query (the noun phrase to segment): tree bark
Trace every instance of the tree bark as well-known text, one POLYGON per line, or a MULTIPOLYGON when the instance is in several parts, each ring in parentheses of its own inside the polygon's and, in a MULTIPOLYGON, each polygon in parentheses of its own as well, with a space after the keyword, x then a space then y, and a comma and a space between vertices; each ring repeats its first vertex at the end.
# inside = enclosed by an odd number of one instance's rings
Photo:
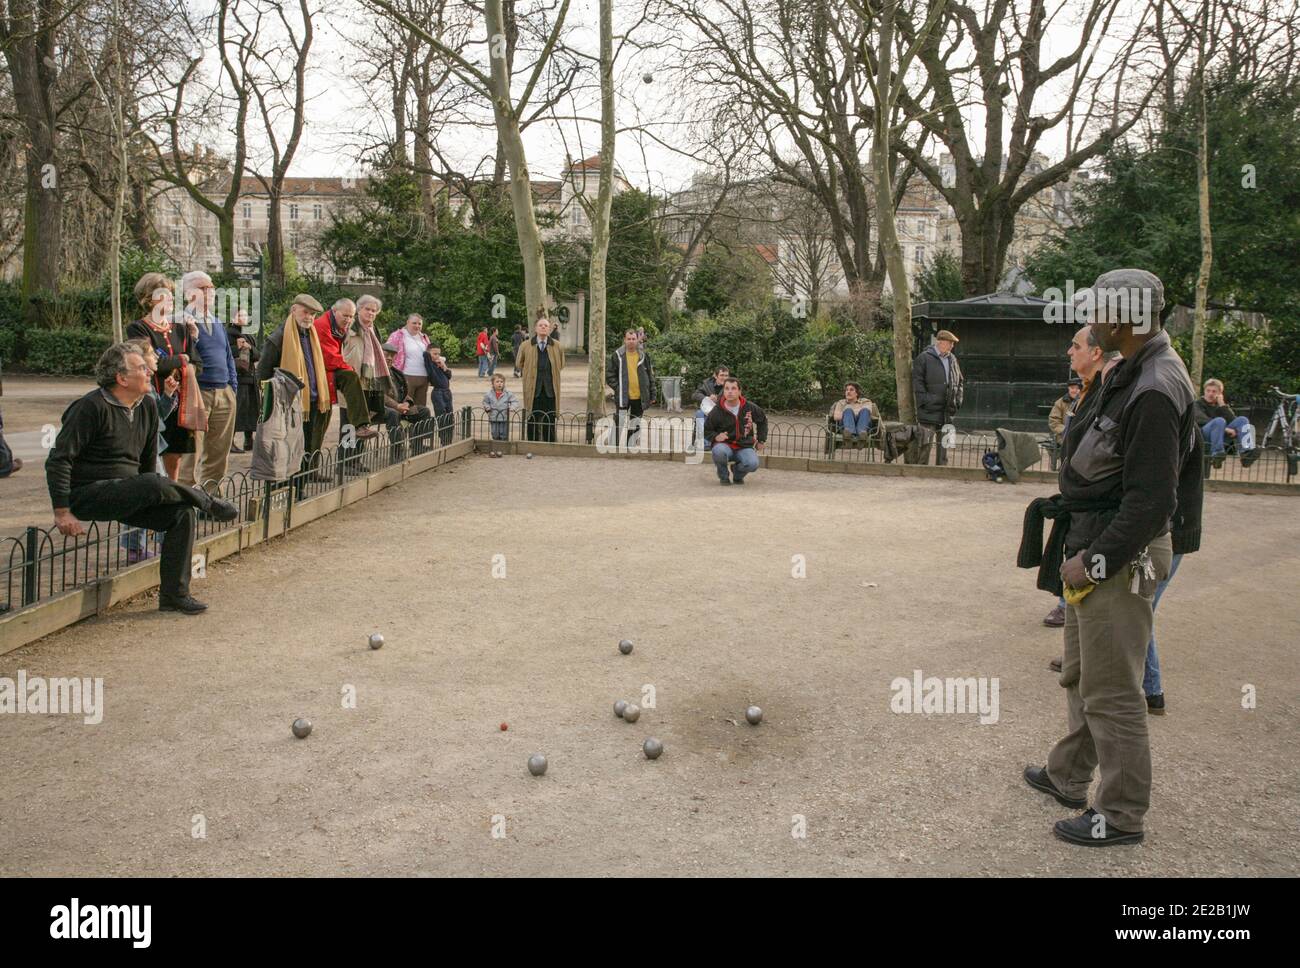
POLYGON ((615 114, 613 73, 612 0, 600 0, 601 161, 597 201, 591 214, 592 246, 589 269, 589 322, 588 337, 589 355, 587 401, 588 413, 600 415, 604 414, 607 308, 606 267, 609 246, 615 140, 615 114))
POLYGON ((1209 281, 1213 259, 1208 166, 1208 138, 1207 97, 1205 79, 1205 48, 1208 25, 1208 5, 1198 41, 1197 100, 1198 104, 1197 170, 1199 222, 1201 246, 1201 256, 1196 282, 1192 345, 1191 377, 1194 387, 1200 388, 1202 379, 1209 281))

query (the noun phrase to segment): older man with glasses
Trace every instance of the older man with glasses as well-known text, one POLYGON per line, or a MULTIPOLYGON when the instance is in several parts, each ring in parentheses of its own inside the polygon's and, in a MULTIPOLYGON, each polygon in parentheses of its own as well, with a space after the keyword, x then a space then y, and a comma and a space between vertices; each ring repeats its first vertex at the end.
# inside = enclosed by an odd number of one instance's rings
POLYGON ((225 476, 235 431, 239 378, 225 323, 215 314, 216 290, 209 275, 201 271, 190 271, 182 277, 185 319, 198 327, 194 350, 199 360, 198 381, 203 404, 207 417, 207 430, 194 432, 194 452, 182 458, 179 481, 205 486, 215 485, 225 476))
POLYGON ((61 428, 44 466, 57 529, 65 536, 74 537, 86 533, 82 520, 112 521, 164 533, 160 562, 159 610, 195 614, 208 607, 189 596, 191 560, 196 528, 196 511, 215 521, 233 521, 239 509, 231 503, 157 473, 158 437, 158 411, 150 394, 151 372, 137 346, 120 342, 109 347, 95 364, 97 388, 72 403, 63 415, 61 428))

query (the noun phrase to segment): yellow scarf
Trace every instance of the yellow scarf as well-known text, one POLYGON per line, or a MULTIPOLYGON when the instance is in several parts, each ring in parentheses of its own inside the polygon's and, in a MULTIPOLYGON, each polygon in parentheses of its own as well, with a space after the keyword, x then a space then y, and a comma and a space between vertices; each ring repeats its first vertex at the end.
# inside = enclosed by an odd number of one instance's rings
MULTIPOLYGON (((300 395, 303 413, 308 415, 311 411, 310 384, 298 334, 299 328, 291 314, 284 326, 284 337, 282 343, 280 367, 294 374, 303 385, 300 395)), ((317 410, 323 413, 330 412, 331 406, 328 378, 316 330, 314 325, 307 328, 311 342, 317 390, 317 410)))

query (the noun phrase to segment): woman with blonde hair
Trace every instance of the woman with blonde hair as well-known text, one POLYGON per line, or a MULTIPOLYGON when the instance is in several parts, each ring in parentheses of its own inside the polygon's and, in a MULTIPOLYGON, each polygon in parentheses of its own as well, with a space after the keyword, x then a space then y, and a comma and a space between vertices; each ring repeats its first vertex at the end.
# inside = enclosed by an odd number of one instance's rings
MULTIPOLYGON (((153 378, 155 391, 161 394, 169 377, 175 376, 178 385, 183 388, 185 383, 185 367, 192 367, 196 377, 203 368, 193 347, 198 334, 196 323, 179 320, 175 314, 174 283, 161 272, 150 272, 141 277, 134 287, 134 295, 144 311, 143 317, 129 324, 125 330, 126 338, 146 339, 158 357, 158 365, 153 378)), ((195 452, 194 432, 180 426, 174 415, 163 432, 166 449, 161 457, 166 473, 173 481, 177 480, 182 457, 195 452)))

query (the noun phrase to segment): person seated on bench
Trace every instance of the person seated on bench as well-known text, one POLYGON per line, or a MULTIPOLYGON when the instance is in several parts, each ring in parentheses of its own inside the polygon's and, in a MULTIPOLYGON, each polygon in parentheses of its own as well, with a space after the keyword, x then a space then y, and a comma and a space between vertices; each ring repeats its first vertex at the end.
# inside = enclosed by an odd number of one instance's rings
POLYGON ((1242 436, 1249 424, 1248 418, 1236 415, 1225 402, 1223 381, 1211 378, 1204 383, 1203 398, 1194 401, 1194 417, 1209 448, 1213 467, 1221 467, 1225 458, 1225 437, 1236 439, 1239 456, 1243 456, 1249 448, 1241 446, 1242 436))
POLYGON ((851 382, 846 384, 844 390, 845 396, 834 405, 831 414, 832 418, 842 434, 844 445, 865 444, 879 420, 879 413, 874 403, 864 397, 859 383, 851 382))

